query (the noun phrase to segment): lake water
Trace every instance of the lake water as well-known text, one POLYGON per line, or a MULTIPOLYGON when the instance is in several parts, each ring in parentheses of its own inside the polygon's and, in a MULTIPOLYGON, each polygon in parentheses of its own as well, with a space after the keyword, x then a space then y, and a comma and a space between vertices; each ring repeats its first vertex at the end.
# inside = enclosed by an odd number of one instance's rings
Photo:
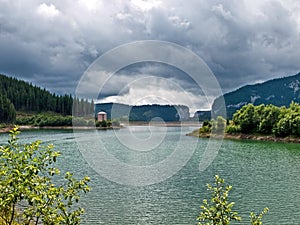
MULTIPOLYGON (((91 192, 81 198, 81 204, 85 207, 86 213, 83 219, 83 224, 125 224, 138 224, 142 225, 155 224, 197 224, 196 218, 199 213, 203 198, 210 198, 206 188, 206 183, 212 183, 214 175, 218 174, 233 186, 230 197, 236 204, 234 209, 240 212, 243 217, 243 224, 248 224, 249 211, 260 212, 264 207, 268 207, 270 211, 264 218, 264 224, 276 225, 289 224, 300 224, 300 145, 250 141, 238 141, 224 140, 221 147, 212 163, 203 171, 199 173, 199 164, 204 155, 209 140, 185 136, 184 134, 195 128, 181 127, 152 127, 150 131, 148 127, 128 127, 117 131, 77 131, 75 135, 72 131, 52 130, 24 131, 21 135, 21 141, 27 142, 39 139, 45 144, 52 143, 63 154, 58 161, 58 167, 63 171, 72 171, 80 177, 87 175, 91 177, 91 192), (111 156, 124 164, 133 166, 135 168, 141 168, 140 172, 135 173, 125 166, 123 170, 116 169, 119 165, 110 164, 110 160, 100 159, 97 152, 104 149, 111 156), (169 168, 157 170, 152 175, 145 172, 143 179, 143 168, 153 169, 150 165, 157 165, 161 161, 169 168), (173 164, 169 164, 165 159, 172 155, 173 164), (169 179, 165 179, 164 173, 172 172, 169 179), (157 177, 163 177, 161 182, 156 181, 157 177), (143 182, 155 183, 143 186, 143 182), (101 168, 103 164, 107 164, 105 168, 101 168), (98 160, 101 165, 95 165, 98 160), (182 152, 186 152, 187 158, 182 152), (101 149, 96 150, 102 145, 101 149), (175 167, 180 164, 184 165, 175 167)), ((0 142, 3 143, 7 138, 7 134, 0 134, 0 142)))

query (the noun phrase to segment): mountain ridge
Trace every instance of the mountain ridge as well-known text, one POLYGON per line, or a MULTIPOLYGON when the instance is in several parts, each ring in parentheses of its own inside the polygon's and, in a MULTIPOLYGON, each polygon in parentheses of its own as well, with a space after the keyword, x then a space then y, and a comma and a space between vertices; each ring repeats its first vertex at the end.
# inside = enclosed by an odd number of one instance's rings
POLYGON ((243 106, 251 103, 254 105, 266 104, 264 105, 272 104, 276 106, 289 106, 292 101, 296 102, 300 102, 300 73, 290 76, 285 76, 281 78, 277 78, 260 83, 242 86, 234 91, 229 92, 220 97, 215 100, 212 106, 213 113, 217 110, 217 106, 224 96, 227 113, 227 118, 231 118, 235 111, 239 109, 243 106))
POLYGON ((96 103, 95 106, 95 114, 101 111, 107 112, 108 119, 117 119, 133 121, 143 121, 148 122, 152 120, 156 120, 157 119, 171 122, 176 121, 181 121, 189 119, 189 107, 182 105, 161 105, 157 104, 145 105, 134 106, 120 103, 96 103))

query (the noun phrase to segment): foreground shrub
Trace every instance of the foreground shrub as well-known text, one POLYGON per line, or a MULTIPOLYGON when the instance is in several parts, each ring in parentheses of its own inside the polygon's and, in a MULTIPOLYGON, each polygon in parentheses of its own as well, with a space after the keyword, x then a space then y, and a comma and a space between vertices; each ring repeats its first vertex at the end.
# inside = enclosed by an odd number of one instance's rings
MULTIPOLYGON (((233 207, 235 203, 229 201, 229 193, 232 188, 233 187, 229 185, 225 187, 225 181, 217 175, 215 177, 215 181, 214 185, 207 184, 208 189, 211 193, 212 197, 210 201, 204 199, 200 214, 197 219, 199 221, 198 225, 229 225, 233 221, 241 221, 242 219, 238 214, 238 212, 233 211, 233 207)), ((266 214, 269 208, 265 208, 262 213, 257 215, 252 212, 250 214, 250 219, 251 225, 262 225, 261 221, 264 214, 266 214)))
POLYGON ((20 144, 18 141, 19 130, 15 127, 11 132, 8 144, 0 147, 0 221, 2 225, 21 224, 27 225, 32 224, 54 224, 75 225, 80 224, 80 217, 84 211, 81 207, 74 207, 74 203, 79 201, 81 192, 85 193, 90 190, 87 184, 89 180, 88 176, 80 180, 74 178, 72 173, 68 172, 63 177, 57 177, 60 173, 59 169, 52 167, 60 153, 53 150, 53 145, 42 146, 40 141, 36 141, 29 144, 20 144), (59 178, 64 181, 59 184, 53 181, 54 178, 59 178))

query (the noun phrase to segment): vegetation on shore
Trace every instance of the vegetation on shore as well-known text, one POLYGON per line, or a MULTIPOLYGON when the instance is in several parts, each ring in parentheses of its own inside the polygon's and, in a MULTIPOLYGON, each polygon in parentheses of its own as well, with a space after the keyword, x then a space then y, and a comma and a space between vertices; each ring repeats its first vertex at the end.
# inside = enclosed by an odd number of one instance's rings
POLYGON ((218 116, 217 120, 205 121, 201 128, 191 133, 190 135, 202 137, 207 137, 213 134, 224 133, 228 137, 239 137, 247 139, 270 140, 277 140, 297 142, 300 137, 300 106, 298 103, 292 102, 289 107, 279 107, 272 105, 263 105, 255 106, 251 104, 244 106, 233 115, 233 119, 230 121, 218 116))
POLYGON ((253 106, 251 103, 243 107, 235 113, 231 122, 227 127, 226 132, 229 133, 236 133, 238 132, 246 134, 251 134, 255 133, 265 135, 272 134, 278 137, 285 137, 291 135, 291 136, 300 137, 300 106, 298 103, 292 102, 289 107, 279 107, 272 105, 266 105, 253 106))
MULTIPOLYGON (((225 180, 216 175, 214 185, 207 184, 208 189, 211 193, 211 200, 209 201, 205 199, 203 200, 203 204, 201 207, 201 211, 197 219, 199 221, 198 225, 229 225, 233 221, 241 221, 242 219, 238 214, 238 212, 233 211, 233 207, 235 203, 229 201, 229 193, 233 187, 229 185, 225 185, 225 180)), ((262 219, 264 215, 268 212, 268 208, 264 208, 264 209, 260 214, 256 214, 252 212, 250 214, 250 221, 251 225, 262 225, 262 219)))
POLYGON ((0 146, 0 222, 4 225, 12 225, 20 224, 24 225, 39 224, 58 224, 73 225, 80 224, 80 216, 84 213, 84 209, 77 205, 81 194, 89 192, 90 189, 88 185, 89 177, 85 177, 80 180, 76 179, 71 172, 66 172, 64 176, 60 176, 60 170, 54 167, 54 164, 61 153, 54 150, 52 145, 45 146, 41 145, 41 141, 37 141, 27 144, 19 144, 18 139, 19 132, 18 128, 14 128, 11 132, 7 145, 0 146))
POLYGON ((99 122, 94 119, 94 101, 89 102, 87 99, 80 99, 76 97, 72 97, 71 95, 58 95, 51 93, 45 89, 38 87, 24 81, 9 77, 0 74, 0 129, 4 127, 6 131, 15 125, 21 126, 44 127, 68 127, 72 126, 85 127, 92 127, 109 128, 115 126, 120 126, 119 122, 114 120, 112 121, 108 120, 108 121, 99 122))
POLYGON ((81 117, 74 117, 74 118, 70 115, 65 116, 58 114, 53 113, 49 112, 51 113, 28 114, 19 114, 16 119, 15 124, 20 125, 25 125, 41 127, 50 126, 72 126, 73 123, 77 125, 78 126, 95 126, 95 120, 93 119, 81 117))
POLYGON ((45 128, 50 129, 90 129, 105 129, 117 129, 121 127, 120 122, 116 120, 112 120, 98 121, 89 117, 81 117, 63 116, 58 114, 48 113, 42 113, 40 114, 26 114, 18 115, 17 119, 15 124, 0 124, 0 133, 6 133, 10 131, 13 127, 17 125, 21 130, 38 128, 45 129, 45 128))

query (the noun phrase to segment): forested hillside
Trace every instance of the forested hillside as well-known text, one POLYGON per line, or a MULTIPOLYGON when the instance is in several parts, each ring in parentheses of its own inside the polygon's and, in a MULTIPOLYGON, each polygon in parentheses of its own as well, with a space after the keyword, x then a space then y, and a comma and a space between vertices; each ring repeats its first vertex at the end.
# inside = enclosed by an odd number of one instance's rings
POLYGON ((157 117, 165 121, 180 121, 189 119, 189 109, 187 106, 179 105, 178 106, 174 105, 158 105, 156 104, 150 105, 132 106, 123 104, 115 103, 100 103, 95 105, 95 112, 97 113, 100 111, 104 111, 108 114, 108 119, 123 119, 131 121, 143 121, 148 122, 157 117))
MULTIPOLYGON (((93 102, 86 100, 74 98, 70 95, 57 95, 39 87, 21 80, 14 78, 8 77, 4 75, 0 75, 0 86, 1 104, 9 105, 11 102, 10 110, 13 111, 8 113, 12 115, 15 108, 15 111, 30 113, 50 112, 54 112, 63 115, 72 115, 72 106, 74 106, 74 114, 77 116, 84 116, 88 114, 92 114, 94 110, 94 106, 93 102), (7 99, 9 102, 8 104, 7 99)), ((0 106, 0 122, 11 121, 6 118, 4 108, 7 109, 8 108, 0 106)))
POLYGON ((8 98, 0 94, 0 122, 7 123, 11 123, 15 121, 16 117, 16 112, 14 106, 8 98))
MULTIPOLYGON (((256 106, 262 104, 271 104, 277 106, 284 106, 288 107, 292 101, 296 102, 300 102, 300 72, 297 75, 291 76, 275 79, 258 84, 252 85, 247 85, 242 87, 235 91, 225 94, 224 97, 227 109, 227 117, 231 119, 233 115, 237 110, 250 103, 256 106)), ((222 99, 217 98, 214 103, 212 107, 213 110, 217 110, 218 102, 222 99)))

